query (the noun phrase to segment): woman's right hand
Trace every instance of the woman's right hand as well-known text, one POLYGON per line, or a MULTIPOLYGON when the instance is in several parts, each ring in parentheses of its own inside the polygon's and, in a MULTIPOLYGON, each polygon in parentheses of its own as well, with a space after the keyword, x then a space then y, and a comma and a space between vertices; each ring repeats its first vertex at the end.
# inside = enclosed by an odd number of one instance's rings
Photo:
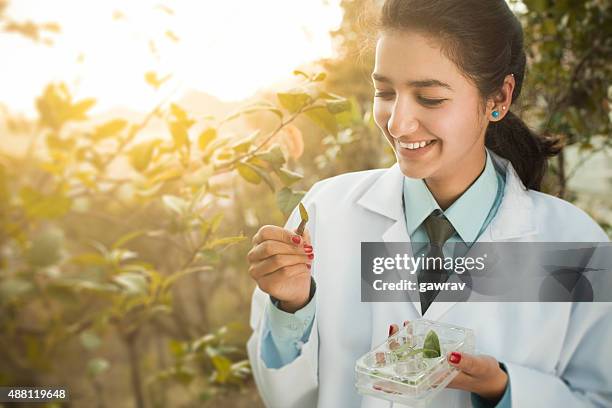
POLYGON ((253 246, 247 255, 247 259, 250 265, 249 272, 261 290, 280 300, 279 309, 292 313, 300 309, 308 303, 310 294, 311 276, 310 269, 314 255, 313 248, 310 243, 310 236, 306 228, 302 238, 294 232, 274 225, 263 225, 252 239, 253 246))

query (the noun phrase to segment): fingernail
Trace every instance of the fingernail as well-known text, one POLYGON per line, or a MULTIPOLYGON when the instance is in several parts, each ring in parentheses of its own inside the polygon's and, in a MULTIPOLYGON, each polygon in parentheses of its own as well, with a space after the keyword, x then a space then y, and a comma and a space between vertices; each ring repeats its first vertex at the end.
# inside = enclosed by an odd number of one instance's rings
POLYGON ((311 269, 311 265, 310 264, 306 264, 307 268, 310 269, 311 269))
POLYGON ((313 250, 313 248, 309 248, 305 247, 304 250, 306 253, 311 253, 313 250))
POLYGON ((388 335, 391 336, 393 332, 393 326, 392 323, 389 327, 389 331, 388 335))
POLYGON ((313 255, 312 253, 308 255, 309 260, 310 259, 313 259, 314 257, 314 253, 313 255))
POLYGON ((450 354, 449 361, 454 364, 459 364, 461 360, 462 355, 458 352, 453 352, 450 354))
POLYGON ((311 245, 304 243, 304 248, 308 248, 312 249, 313 248, 312 245, 311 245))
POLYGON ((301 240, 300 236, 294 236, 291 238, 292 240, 295 244, 299 244, 301 241, 301 240))

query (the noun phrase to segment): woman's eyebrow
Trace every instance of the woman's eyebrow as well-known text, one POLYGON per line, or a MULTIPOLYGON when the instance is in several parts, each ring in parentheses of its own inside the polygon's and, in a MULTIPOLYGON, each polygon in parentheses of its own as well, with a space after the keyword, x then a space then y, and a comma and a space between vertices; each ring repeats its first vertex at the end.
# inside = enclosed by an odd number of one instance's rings
MULTIPOLYGON (((409 87, 421 88, 432 87, 443 87, 448 89, 452 91, 452 87, 446 83, 443 82, 436 79, 421 79, 423 80, 406 81, 405 85, 409 87)), ((390 79, 382 75, 376 73, 372 73, 372 79, 379 82, 388 83, 393 83, 390 79)))

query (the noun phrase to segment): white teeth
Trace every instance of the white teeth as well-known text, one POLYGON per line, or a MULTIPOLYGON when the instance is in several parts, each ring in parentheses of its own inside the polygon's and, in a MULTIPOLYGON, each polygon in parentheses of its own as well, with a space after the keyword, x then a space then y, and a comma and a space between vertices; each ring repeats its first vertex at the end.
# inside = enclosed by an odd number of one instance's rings
POLYGON ((432 143, 434 141, 421 141, 419 142, 412 143, 408 143, 398 142, 400 146, 400 147, 409 149, 414 150, 420 148, 421 148, 432 143))

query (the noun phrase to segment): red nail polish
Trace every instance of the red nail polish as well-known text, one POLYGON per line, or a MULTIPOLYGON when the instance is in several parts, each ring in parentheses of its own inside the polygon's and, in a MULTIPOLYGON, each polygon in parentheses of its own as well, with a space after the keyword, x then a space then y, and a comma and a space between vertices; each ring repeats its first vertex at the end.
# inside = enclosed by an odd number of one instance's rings
POLYGON ((306 253, 312 253, 313 249, 311 248, 309 248, 305 247, 304 250, 306 253))
POLYGON ((310 264, 306 264, 307 268, 310 269, 311 269, 311 265, 310 264))
POLYGON ((291 238, 292 240, 295 244, 299 244, 301 240, 302 239, 298 236, 295 236, 291 238))
POLYGON ((389 327, 389 331, 388 335, 391 336, 393 332, 393 325, 390 325, 389 327))
POLYGON ((308 248, 312 249, 313 247, 310 245, 305 243, 304 246, 304 248, 308 248))
POLYGON ((459 364, 461 360, 462 357, 460 353, 458 352, 452 352, 450 356, 449 361, 454 364, 459 364))
POLYGON ((313 255, 312 253, 308 255, 309 260, 310 259, 313 259, 314 257, 314 253, 313 255))

